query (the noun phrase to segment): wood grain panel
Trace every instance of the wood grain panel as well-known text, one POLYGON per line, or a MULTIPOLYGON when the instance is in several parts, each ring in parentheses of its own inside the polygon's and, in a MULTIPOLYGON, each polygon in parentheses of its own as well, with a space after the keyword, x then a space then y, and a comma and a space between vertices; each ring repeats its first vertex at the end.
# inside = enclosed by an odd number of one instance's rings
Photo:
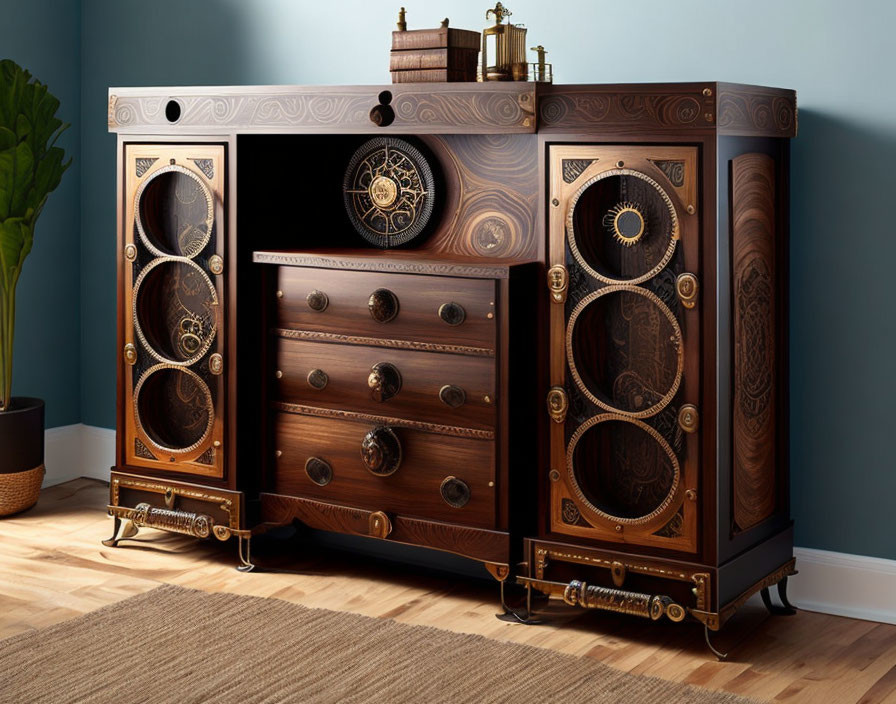
POLYGON ((457 426, 492 428, 495 424, 495 377, 494 360, 487 357, 473 357, 371 347, 278 339, 276 343, 276 364, 283 376, 277 380, 278 398, 283 401, 329 408, 348 408, 352 410, 457 426), (368 377, 373 366, 380 363, 393 364, 401 376, 401 388, 394 396, 383 401, 374 400, 368 385, 368 377), (438 394, 444 385, 454 385, 464 390, 467 399, 460 407, 452 408, 442 402, 438 394), (329 377, 323 389, 314 388, 308 381, 309 373, 316 369, 322 370, 329 377))
POLYGON ((796 95, 794 91, 726 83, 719 83, 718 88, 718 134, 731 135, 791 138, 796 136, 798 125, 796 95))
POLYGON ((277 326, 283 328, 348 334, 434 343, 438 342, 495 349, 495 286, 493 281, 372 272, 323 270, 303 267, 279 267, 276 287, 284 294, 278 299, 277 326), (368 299, 374 291, 383 288, 392 291, 399 300, 398 315, 388 323, 379 323, 372 318, 368 308, 368 299), (448 302, 459 303, 467 314, 460 325, 448 325, 439 318, 439 307, 448 302), (327 309, 320 312, 311 309, 305 300, 312 290, 323 291, 329 298, 327 309))
POLYGON ((393 428, 401 444, 402 460, 397 472, 387 477, 375 476, 368 471, 361 458, 361 444, 365 434, 375 426, 369 423, 278 412, 274 417, 275 447, 281 454, 276 460, 274 483, 276 493, 338 503, 365 509, 485 528, 495 528, 496 488, 488 485, 495 482, 494 442, 435 434, 407 428, 393 428), (472 496, 463 508, 452 508, 441 498, 440 485, 447 476, 455 476, 468 484, 472 496), (333 469, 333 480, 325 486, 319 486, 310 480, 304 469, 307 459, 312 456, 324 459, 333 469))
POLYGON ((456 256, 508 259, 531 259, 537 255, 538 175, 537 139, 527 135, 504 134, 500 135, 449 135, 433 138, 428 142, 440 160, 447 184, 448 199, 440 226, 422 246, 424 250, 456 256))
POLYGON ((775 161, 765 154, 751 153, 736 157, 731 164, 733 320, 734 382, 732 431, 733 457, 733 500, 735 532, 746 530, 770 516, 775 510, 776 469, 775 464, 776 437, 775 428, 776 415, 775 324, 776 297, 775 282, 775 161))

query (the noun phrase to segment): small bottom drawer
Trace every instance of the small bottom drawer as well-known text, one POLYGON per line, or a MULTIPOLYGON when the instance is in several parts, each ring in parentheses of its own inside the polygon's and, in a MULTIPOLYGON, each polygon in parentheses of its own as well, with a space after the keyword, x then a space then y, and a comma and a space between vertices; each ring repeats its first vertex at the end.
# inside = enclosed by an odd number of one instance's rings
POLYGON ((381 426, 361 420, 282 413, 275 413, 275 492, 283 495, 312 498, 370 510, 491 529, 495 528, 496 511, 494 440, 434 433, 400 424, 381 426), (380 475, 367 467, 372 463, 380 475))

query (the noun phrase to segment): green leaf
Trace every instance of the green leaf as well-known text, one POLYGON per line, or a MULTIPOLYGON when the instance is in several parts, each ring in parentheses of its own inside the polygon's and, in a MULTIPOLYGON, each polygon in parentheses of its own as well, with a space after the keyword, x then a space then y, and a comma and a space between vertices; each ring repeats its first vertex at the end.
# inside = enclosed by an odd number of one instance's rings
POLYGON ((26 222, 24 217, 15 217, 0 222, 0 265, 2 269, 2 280, 10 282, 14 280, 18 269, 24 259, 23 252, 26 248, 30 250, 33 239, 33 228, 26 222))
POLYGON ((34 170, 35 166, 31 149, 26 142, 21 142, 13 149, 8 149, 0 153, 0 219, 6 219, 10 217, 23 216, 27 207, 28 193, 34 179, 34 170))
POLYGON ((14 147, 17 143, 17 138, 14 132, 4 127, 0 126, 0 152, 14 147))

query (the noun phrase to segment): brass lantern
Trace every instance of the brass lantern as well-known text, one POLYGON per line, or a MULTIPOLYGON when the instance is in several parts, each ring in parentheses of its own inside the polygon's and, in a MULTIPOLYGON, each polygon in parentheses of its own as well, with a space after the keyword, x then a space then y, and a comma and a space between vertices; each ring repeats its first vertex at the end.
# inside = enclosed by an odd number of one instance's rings
POLYGON ((513 14, 499 2, 494 8, 487 11, 486 20, 491 15, 495 16, 496 24, 483 30, 482 35, 482 81, 503 80, 528 80, 528 64, 526 58, 526 28, 518 25, 513 25, 503 20, 513 14))

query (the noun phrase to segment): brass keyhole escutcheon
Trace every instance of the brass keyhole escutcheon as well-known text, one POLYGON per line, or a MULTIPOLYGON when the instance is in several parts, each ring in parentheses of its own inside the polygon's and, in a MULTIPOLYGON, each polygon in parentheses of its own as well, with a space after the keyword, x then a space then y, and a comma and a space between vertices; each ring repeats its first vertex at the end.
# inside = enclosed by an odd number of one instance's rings
POLYGON ((135 345, 131 343, 125 344, 124 353, 124 357, 126 362, 130 365, 134 365, 137 360, 137 351, 135 345))
POLYGON ((555 423, 564 423, 568 408, 568 400, 567 395, 563 387, 555 386, 550 389, 547 399, 548 414, 555 423))
POLYGON ((689 310, 695 307, 699 290, 699 283, 697 277, 693 273, 685 272, 676 277, 676 292, 683 306, 689 310))
POLYGON ((368 385, 371 391, 371 395, 374 400, 378 402, 384 402, 397 395, 401 388, 402 382, 402 378, 400 372, 392 363, 382 362, 373 366, 368 377, 368 385))
POLYGON ((307 375, 307 383, 313 388, 317 390, 323 390, 327 385, 329 379, 327 373, 320 369, 314 369, 307 375))
POLYGON ((689 433, 693 433, 698 429, 699 423, 699 414, 697 408, 692 404, 683 404, 679 410, 678 419, 679 424, 683 431, 689 433))
POLYGON ((466 399, 466 394, 463 388, 453 385, 443 385, 439 392, 439 397, 442 402, 451 408, 457 408, 463 405, 466 399))
POLYGON ((213 375, 219 375, 223 372, 224 364, 222 355, 218 353, 214 353, 209 358, 208 364, 209 370, 213 375))
POLYGON ((379 426, 369 431, 364 437, 361 444, 361 457, 364 464, 369 471, 376 476, 385 477, 395 473, 400 465, 402 457, 402 450, 400 442, 394 431, 386 426, 379 426))
POLYGON ((215 275, 219 275, 223 273, 224 267, 224 263, 223 258, 216 254, 210 257, 208 261, 209 270, 215 275))
POLYGON ((329 300, 327 294, 319 290, 314 289, 306 296, 306 303, 310 309, 316 312, 323 312, 328 306, 329 300))
POLYGON ((552 301, 556 303, 564 303, 567 297, 568 283, 568 272, 565 266, 560 264, 552 266, 548 271, 547 276, 548 285, 551 295, 552 301))
POLYGON ((466 315, 464 308, 459 304, 454 302, 450 302, 441 305, 438 311, 439 318, 447 324, 453 326, 458 326, 464 322, 466 315))
POLYGON ((368 300, 368 308, 371 316, 377 323, 387 323, 394 319, 398 314, 399 310, 399 301, 397 296, 392 291, 382 288, 374 291, 370 296, 368 300))

